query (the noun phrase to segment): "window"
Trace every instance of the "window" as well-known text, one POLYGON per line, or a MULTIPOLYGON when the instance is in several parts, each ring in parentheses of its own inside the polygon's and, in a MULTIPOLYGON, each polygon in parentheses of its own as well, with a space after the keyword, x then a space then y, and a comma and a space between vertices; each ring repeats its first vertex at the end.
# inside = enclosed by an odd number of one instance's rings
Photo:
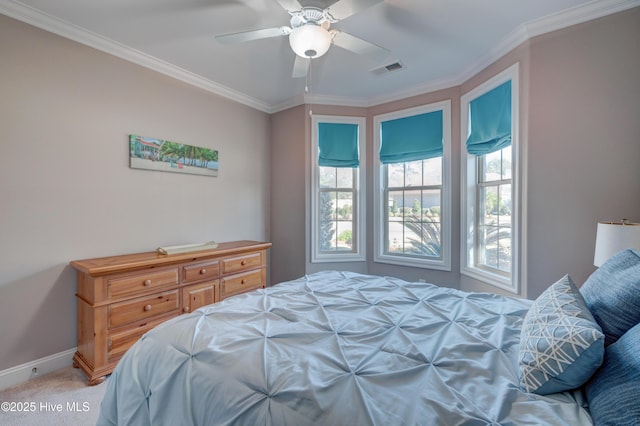
POLYGON ((376 226, 375 257, 376 262, 445 270, 450 270, 450 101, 438 103, 373 117, 376 133, 374 137, 375 151, 380 153, 375 160, 375 193, 374 197, 376 226))
POLYGON ((461 104, 463 145, 462 150, 462 220, 461 273, 513 293, 519 294, 519 250, 518 237, 520 229, 518 210, 520 199, 518 188, 519 157, 518 124, 518 66, 517 64, 463 96, 461 104))
POLYGON ((365 119, 358 117, 314 116, 312 118, 312 150, 313 154, 312 175, 312 262, 365 261, 364 180, 364 168, 365 119))
POLYGON ((474 264, 480 267, 504 276, 509 276, 511 272, 512 212, 512 177, 511 147, 507 147, 497 151, 483 155, 476 156, 477 163, 476 208, 477 216, 475 220, 478 230, 474 244, 476 246, 474 264))

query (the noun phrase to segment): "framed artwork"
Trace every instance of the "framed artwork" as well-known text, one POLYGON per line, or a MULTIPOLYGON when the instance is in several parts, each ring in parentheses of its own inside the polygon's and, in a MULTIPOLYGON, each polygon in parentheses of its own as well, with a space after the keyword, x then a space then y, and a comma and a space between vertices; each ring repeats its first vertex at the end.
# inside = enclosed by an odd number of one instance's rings
POLYGON ((216 177, 218 176, 219 159, 217 150, 178 143, 160 139, 147 137, 131 134, 129 138, 130 156, 130 168, 202 175, 216 177))

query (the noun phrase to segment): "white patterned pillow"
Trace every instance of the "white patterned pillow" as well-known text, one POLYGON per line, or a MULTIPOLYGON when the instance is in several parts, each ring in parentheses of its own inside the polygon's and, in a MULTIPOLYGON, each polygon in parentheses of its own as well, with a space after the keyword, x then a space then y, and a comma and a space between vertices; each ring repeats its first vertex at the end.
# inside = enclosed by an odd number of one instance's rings
POLYGON ((526 391, 544 395, 576 388, 585 383, 602 363, 604 352, 604 335, 585 304, 584 300, 568 274, 542 293, 534 302, 524 319, 521 332, 519 354, 519 365, 521 384, 526 391))

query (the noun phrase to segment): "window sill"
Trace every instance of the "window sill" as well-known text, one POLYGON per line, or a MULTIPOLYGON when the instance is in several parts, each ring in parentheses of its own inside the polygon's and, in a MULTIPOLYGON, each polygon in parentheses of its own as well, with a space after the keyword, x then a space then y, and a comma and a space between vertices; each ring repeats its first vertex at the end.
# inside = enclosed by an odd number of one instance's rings
POLYGON ((427 269, 447 271, 451 271, 450 264, 442 260, 437 261, 435 260, 428 260, 416 258, 388 255, 377 255, 373 261, 377 263, 391 264, 395 265, 427 269))
POLYGON ((497 274, 493 274, 481 269, 468 267, 460 269, 461 274, 474 279, 490 286, 495 287, 512 294, 519 295, 519 291, 512 283, 511 279, 497 274))
POLYGON ((364 262, 367 260, 363 255, 350 253, 346 254, 324 255, 314 255, 311 260, 311 263, 328 263, 351 262, 364 262))

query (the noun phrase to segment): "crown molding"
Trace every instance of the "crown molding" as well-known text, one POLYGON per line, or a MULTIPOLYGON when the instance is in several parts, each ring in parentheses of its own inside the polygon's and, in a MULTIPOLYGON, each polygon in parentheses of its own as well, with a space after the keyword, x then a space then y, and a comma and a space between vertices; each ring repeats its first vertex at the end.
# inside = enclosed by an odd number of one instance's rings
POLYGON ((433 82, 387 96, 369 100, 369 106, 374 106, 406 98, 456 86, 461 85, 520 45, 534 37, 574 25, 586 22, 615 13, 624 11, 635 7, 640 6, 640 0, 592 0, 591 2, 578 6, 522 24, 512 32, 471 67, 466 69, 457 76, 451 78, 433 82))
POLYGON ((594 0, 588 3, 555 13, 521 25, 512 32, 500 43, 492 49, 472 67, 462 74, 460 85, 523 43, 537 36, 555 31, 602 17, 629 9, 640 5, 640 0, 594 0))
POLYGON ((268 104, 235 90, 162 60, 70 23, 13 0, 0 0, 0 13, 47 31, 96 49, 152 70, 215 94, 270 114, 271 108, 268 104))
POLYGON ((269 113, 276 113, 282 111, 301 105, 305 103, 305 98, 303 94, 302 94, 286 99, 283 101, 276 104, 270 106, 269 113))
POLYGON ((367 106, 370 107, 376 106, 409 98, 414 96, 418 96, 453 87, 460 85, 465 81, 462 77, 458 76, 451 78, 446 78, 438 80, 434 80, 422 85, 415 86, 412 88, 390 94, 380 97, 370 99, 367 106))
POLYGON ((14 0, 0 0, 0 13, 42 29, 139 65, 215 94, 266 113, 275 113, 304 103, 343 106, 370 107, 460 85, 515 48, 533 37, 636 7, 640 5, 640 0, 596 0, 524 24, 518 27, 472 66, 458 75, 375 98, 353 98, 305 94, 287 99, 277 104, 269 104, 164 61, 52 16, 14 0))
POLYGON ((562 11, 525 24, 523 25, 526 39, 529 39, 539 35, 558 30, 574 25, 582 23, 640 6, 640 0, 592 0, 591 2, 562 11))
POLYGON ((331 96, 323 95, 305 94, 304 99, 305 103, 309 104, 330 105, 340 106, 357 107, 368 107, 370 106, 368 101, 360 99, 349 98, 340 96, 331 96))

